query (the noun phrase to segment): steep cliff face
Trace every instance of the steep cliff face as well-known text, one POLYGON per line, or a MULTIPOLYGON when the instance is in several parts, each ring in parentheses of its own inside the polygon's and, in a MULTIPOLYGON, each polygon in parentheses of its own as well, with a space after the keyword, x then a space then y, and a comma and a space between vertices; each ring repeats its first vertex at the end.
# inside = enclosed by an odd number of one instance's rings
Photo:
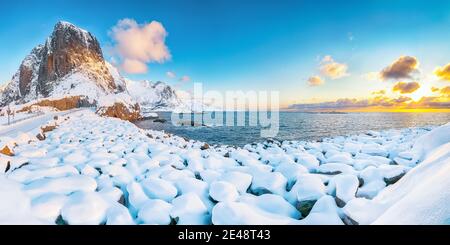
POLYGON ((19 81, 19 87, 20 95, 24 95, 29 94, 32 92, 36 93, 36 91, 32 90, 36 86, 37 80, 36 81, 37 73, 41 61, 43 46, 39 45, 31 51, 30 55, 27 56, 22 63, 19 69, 18 77, 19 81))
POLYGON ((55 26, 53 33, 48 39, 42 50, 42 60, 39 68, 38 77, 38 92, 45 96, 50 95, 58 80, 75 71, 81 70, 96 81, 99 86, 106 91, 114 91, 116 87, 114 80, 108 69, 104 60, 101 48, 96 38, 90 33, 66 22, 58 22, 55 26))
POLYGON ((76 95, 70 92, 76 91, 81 94, 84 91, 75 87, 81 87, 85 88, 91 92, 93 88, 97 93, 91 93, 91 95, 95 95, 121 92, 125 90, 123 83, 123 79, 115 77, 111 74, 110 69, 105 61, 98 41, 92 34, 69 23, 65 22, 58 22, 55 26, 52 35, 48 38, 44 45, 37 45, 23 61, 19 69, 13 77, 11 81, 4 89, 0 101, 0 105, 4 105, 13 101, 20 103, 27 102, 35 99, 48 97, 54 95, 65 95, 67 94, 76 95), (67 84, 66 80, 70 80, 72 84, 67 84), (77 78, 74 82, 73 77, 77 78))
POLYGON ((37 79, 38 75, 39 66, 41 62, 43 45, 38 45, 25 58, 22 62, 18 71, 14 75, 11 80, 3 89, 2 94, 0 98, 0 105, 8 103, 12 101, 16 101, 25 99, 31 95, 31 97, 36 96, 37 79))

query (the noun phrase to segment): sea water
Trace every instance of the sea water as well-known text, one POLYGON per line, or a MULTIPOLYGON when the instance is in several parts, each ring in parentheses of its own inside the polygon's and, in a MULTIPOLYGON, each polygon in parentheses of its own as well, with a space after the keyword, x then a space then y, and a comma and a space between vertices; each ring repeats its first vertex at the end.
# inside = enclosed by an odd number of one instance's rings
MULTIPOLYGON (((372 130, 378 131, 388 129, 397 129, 409 127, 424 127, 442 125, 450 122, 450 113, 407 113, 403 112, 395 113, 390 112, 386 113, 315 113, 293 112, 279 112, 279 131, 276 137, 272 138, 279 140, 319 140, 327 137, 340 136, 362 133, 372 130)), ((158 112, 159 117, 167 121, 163 123, 152 120, 152 119, 135 122, 138 127, 146 129, 161 130, 191 139, 203 141, 212 144, 222 144, 240 146, 251 143, 263 141, 267 139, 260 136, 261 126, 249 126, 249 112, 223 112, 224 123, 227 116, 237 118, 242 115, 245 119, 245 126, 237 126, 236 119, 234 125, 214 126, 204 123, 198 115, 195 121, 193 115, 175 123, 171 122, 171 112, 158 112)), ((210 116, 206 114, 204 118, 210 116)))

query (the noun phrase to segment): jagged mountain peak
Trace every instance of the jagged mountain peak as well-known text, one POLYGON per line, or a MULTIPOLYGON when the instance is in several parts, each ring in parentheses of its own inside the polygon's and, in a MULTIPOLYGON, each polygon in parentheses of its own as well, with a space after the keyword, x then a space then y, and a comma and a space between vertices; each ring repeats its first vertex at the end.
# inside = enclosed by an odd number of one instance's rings
POLYGON ((39 85, 39 92, 45 96, 50 94, 57 80, 73 72, 81 71, 85 73, 95 81, 99 86, 107 92, 111 92, 116 88, 113 77, 111 76, 104 60, 100 45, 96 38, 90 33, 70 23, 61 21, 56 24, 52 34, 47 41, 43 51, 43 59, 39 68, 39 74, 38 79, 39 85))
POLYGON ((61 20, 57 22, 54 27, 54 30, 63 29, 72 29, 77 30, 88 33, 89 32, 75 25, 74 24, 67 21, 66 21, 61 20))
POLYGON ((94 35, 87 31, 71 23, 64 21, 58 21, 55 25, 51 36, 47 40, 46 45, 51 45, 51 43, 54 39, 61 38, 63 42, 57 44, 63 45, 67 45, 71 42, 76 42, 80 45, 86 48, 90 48, 90 46, 99 53, 101 54, 101 51, 99 43, 94 35))

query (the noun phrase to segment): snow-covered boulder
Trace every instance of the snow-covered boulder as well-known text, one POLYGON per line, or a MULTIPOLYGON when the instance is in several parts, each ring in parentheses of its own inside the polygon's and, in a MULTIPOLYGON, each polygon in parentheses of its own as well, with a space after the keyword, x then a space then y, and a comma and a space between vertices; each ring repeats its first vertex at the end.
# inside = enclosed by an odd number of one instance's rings
POLYGON ((30 200, 29 196, 21 190, 21 185, 15 181, 9 180, 2 175, 0 175, 0 194, 1 198, 0 207, 0 224, 40 224, 41 222, 33 216, 31 209, 30 200))
POLYGON ((62 218, 67 224, 76 225, 95 225, 102 224, 106 222, 106 211, 110 205, 101 197, 100 193, 92 192, 79 191, 70 195, 69 198, 62 208, 61 213, 62 218))
POLYGON ((278 195, 270 194, 264 194, 260 196, 256 196, 251 194, 244 194, 239 197, 238 202, 249 204, 268 212, 282 216, 289 217, 294 219, 298 219, 301 217, 301 213, 292 205, 288 202, 282 197, 278 195))
POLYGON ((347 174, 343 174, 337 176, 330 180, 330 182, 327 187, 328 189, 328 193, 334 195, 336 198, 336 202, 339 207, 343 207, 349 201, 354 198, 358 189, 359 183, 359 182, 358 178, 354 175, 347 174))
POLYGON ((344 224, 339 215, 338 209, 333 198, 331 196, 325 195, 315 202, 313 207, 307 217, 299 221, 295 222, 295 224, 308 225, 342 225, 344 224))
POLYGON ((149 197, 153 199, 160 199, 169 202, 174 198, 175 198, 178 192, 176 188, 171 182, 163 180, 164 179, 154 178, 147 178, 141 182, 144 191, 147 195, 149 197))
POLYGON ((167 225, 171 223, 170 210, 172 209, 172 205, 162 200, 156 199, 151 199, 144 202, 139 210, 138 215, 138 219, 144 224, 167 225))
POLYGON ((267 212, 255 207, 255 206, 244 203, 236 202, 221 202, 214 206, 212 213, 212 223, 215 225, 282 225, 291 224, 297 220, 290 218, 277 215, 267 212))
POLYGON ((211 198, 218 202, 227 201, 235 201, 239 195, 238 191, 237 191, 235 186, 227 182, 223 181, 216 181, 212 183, 211 184, 209 190, 209 194, 211 198))
POLYGON ((179 196, 172 201, 173 207, 170 212, 171 217, 177 220, 177 224, 182 225, 192 224, 193 225, 203 225, 210 224, 210 218, 211 220, 210 214, 207 207, 197 194, 191 192, 186 194, 179 196))
POLYGON ((250 188, 253 193, 258 194, 262 194, 271 193, 281 195, 283 195, 286 191, 287 180, 281 173, 277 172, 254 171, 252 175, 253 175, 253 179, 250 188))
POLYGON ((237 171, 230 171, 221 175, 220 180, 228 182, 234 185, 239 192, 240 193, 246 193, 252 182, 253 176, 249 174, 237 171))

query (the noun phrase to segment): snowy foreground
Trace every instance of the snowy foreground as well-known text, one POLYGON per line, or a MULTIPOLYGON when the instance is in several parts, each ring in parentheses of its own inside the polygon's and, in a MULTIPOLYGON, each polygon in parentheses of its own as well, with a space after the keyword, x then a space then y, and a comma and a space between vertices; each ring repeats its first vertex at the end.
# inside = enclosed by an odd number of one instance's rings
POLYGON ((50 120, 47 125, 57 125, 56 129, 45 133, 46 138, 36 139, 36 132, 20 133, 14 138, 0 137, 0 147, 9 146, 15 156, 0 155, 0 223, 5 224, 258 224, 450 224, 450 124, 435 128, 417 128, 368 133, 354 136, 325 139, 321 142, 267 142, 238 148, 223 146, 211 147, 206 144, 159 132, 139 129, 131 123, 117 119, 101 117, 88 110, 82 110, 50 120))

